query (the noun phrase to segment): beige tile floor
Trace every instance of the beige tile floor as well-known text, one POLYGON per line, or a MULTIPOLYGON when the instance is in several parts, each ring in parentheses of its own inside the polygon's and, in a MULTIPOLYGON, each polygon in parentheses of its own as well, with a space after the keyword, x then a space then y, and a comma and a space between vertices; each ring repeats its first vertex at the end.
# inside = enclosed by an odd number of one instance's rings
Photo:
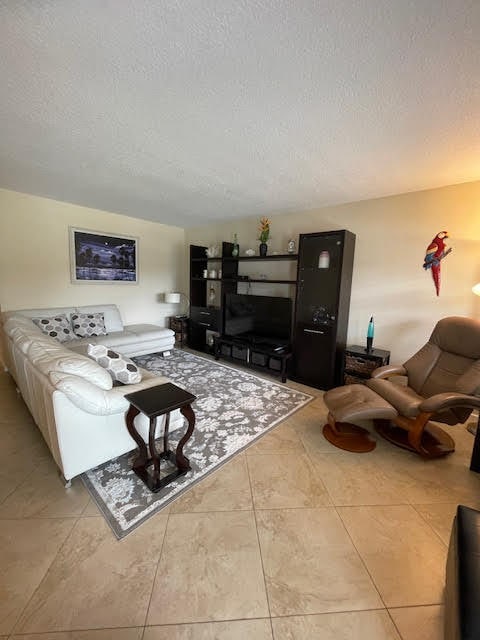
POLYGON ((203 640, 227 639, 272 640, 303 639, 438 640, 442 637, 443 595, 445 560, 452 519, 458 502, 480 508, 480 477, 467 469, 474 437, 462 426, 449 429, 456 439, 457 451, 447 459, 426 462, 379 439, 377 448, 369 454, 353 454, 333 448, 320 433, 326 414, 321 392, 290 383, 315 395, 315 400, 124 539, 118 542, 77 478, 70 489, 63 488, 49 453, 7 374, 0 374, 0 639, 35 640, 203 640))

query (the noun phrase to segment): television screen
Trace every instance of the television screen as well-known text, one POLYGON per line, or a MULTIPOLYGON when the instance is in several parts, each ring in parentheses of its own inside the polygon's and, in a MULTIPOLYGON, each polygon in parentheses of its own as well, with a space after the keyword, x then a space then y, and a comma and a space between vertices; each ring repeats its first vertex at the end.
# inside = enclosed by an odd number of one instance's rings
POLYGON ((228 336, 235 336, 253 340, 260 339, 267 341, 286 343, 290 342, 292 315, 292 302, 290 298, 236 294, 230 293, 225 296, 225 312, 224 333, 228 336))

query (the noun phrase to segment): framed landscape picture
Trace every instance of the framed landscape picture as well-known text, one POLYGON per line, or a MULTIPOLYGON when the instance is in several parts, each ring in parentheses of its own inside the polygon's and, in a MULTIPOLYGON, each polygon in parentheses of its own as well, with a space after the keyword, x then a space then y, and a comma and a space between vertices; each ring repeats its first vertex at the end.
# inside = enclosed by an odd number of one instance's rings
POLYGON ((138 246, 138 239, 120 235, 113 235, 70 227, 70 247, 71 279, 73 283, 107 283, 138 284, 137 262, 138 246))

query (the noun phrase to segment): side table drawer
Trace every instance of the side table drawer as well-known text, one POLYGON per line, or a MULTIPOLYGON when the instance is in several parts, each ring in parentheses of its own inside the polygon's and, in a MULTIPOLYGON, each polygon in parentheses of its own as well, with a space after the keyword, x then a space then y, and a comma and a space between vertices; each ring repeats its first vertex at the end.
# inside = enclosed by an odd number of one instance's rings
POLYGON ((346 373, 344 375, 344 383, 345 385, 354 384, 366 384, 368 378, 359 376, 357 377, 353 375, 346 373))
POLYGON ((345 371, 358 375, 362 375, 366 377, 369 377, 372 371, 379 367, 382 363, 380 359, 368 359, 353 355, 349 354, 345 354, 345 371))
POLYGON ((190 313, 190 317, 192 321, 200 325, 206 329, 214 330, 214 331, 218 330, 220 317, 220 310, 215 308, 201 307, 192 307, 190 313))
POLYGON ((347 347, 345 351, 344 370, 344 384, 365 384, 367 379, 371 377, 371 373, 377 368, 389 363, 390 357, 390 351, 375 348, 367 353, 365 348, 359 345, 352 345, 347 347))

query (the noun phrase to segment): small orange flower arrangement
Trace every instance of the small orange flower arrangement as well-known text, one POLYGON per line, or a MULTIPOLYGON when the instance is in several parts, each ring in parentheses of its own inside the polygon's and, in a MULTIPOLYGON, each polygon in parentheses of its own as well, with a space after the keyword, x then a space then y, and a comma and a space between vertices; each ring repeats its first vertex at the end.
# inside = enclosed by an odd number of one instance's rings
POLYGON ((269 237, 270 229, 270 220, 266 217, 262 217, 260 221, 259 232, 260 232, 259 237, 260 242, 262 243, 266 243, 269 237))

